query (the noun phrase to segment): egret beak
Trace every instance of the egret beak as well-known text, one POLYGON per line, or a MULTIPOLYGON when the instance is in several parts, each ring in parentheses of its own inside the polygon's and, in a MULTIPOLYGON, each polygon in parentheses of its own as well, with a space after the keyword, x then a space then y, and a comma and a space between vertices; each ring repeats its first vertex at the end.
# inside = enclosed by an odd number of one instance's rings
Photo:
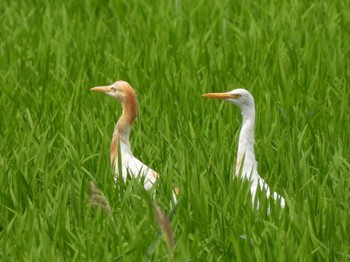
POLYGON ((206 93, 208 94, 203 94, 202 97, 210 98, 225 99, 230 99, 234 98, 231 94, 227 93, 206 93))
POLYGON ((103 93, 107 92, 110 92, 111 90, 111 86, 97 86, 99 87, 94 87, 90 89, 90 91, 101 92, 105 92, 103 93))

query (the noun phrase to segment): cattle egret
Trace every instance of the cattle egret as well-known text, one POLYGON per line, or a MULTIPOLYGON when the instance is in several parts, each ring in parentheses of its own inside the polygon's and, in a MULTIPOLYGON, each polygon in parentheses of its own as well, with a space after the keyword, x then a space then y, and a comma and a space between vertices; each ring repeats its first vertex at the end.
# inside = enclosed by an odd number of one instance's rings
MULTIPOLYGON (((117 175, 119 172, 118 162, 120 161, 122 166, 121 165, 122 176, 125 182, 128 175, 136 177, 144 177, 144 188, 147 190, 151 189, 159 176, 156 172, 144 164, 133 155, 129 139, 131 128, 135 120, 137 113, 137 101, 134 89, 125 81, 117 81, 111 85, 94 87, 89 90, 93 91, 106 93, 105 94, 114 98, 121 103, 123 110, 122 114, 115 127, 110 148, 110 161, 117 175), (120 148, 121 159, 119 159, 118 150, 120 148)), ((118 179, 115 176, 115 181, 118 179)))
MULTIPOLYGON (((257 171, 257 164, 254 151, 254 137, 255 115, 255 110, 254 99, 250 92, 244 89, 237 89, 224 93, 211 93, 201 95, 207 98, 216 98, 225 100, 238 106, 241 110, 243 121, 240 133, 235 174, 236 176, 241 174, 242 178, 250 180, 251 184, 251 192, 253 204, 254 204, 255 196, 258 189, 264 189, 268 198, 270 195, 270 189, 266 183, 259 175, 257 171)), ((280 201, 280 206, 285 207, 285 199, 274 192, 273 197, 275 200, 280 201)))

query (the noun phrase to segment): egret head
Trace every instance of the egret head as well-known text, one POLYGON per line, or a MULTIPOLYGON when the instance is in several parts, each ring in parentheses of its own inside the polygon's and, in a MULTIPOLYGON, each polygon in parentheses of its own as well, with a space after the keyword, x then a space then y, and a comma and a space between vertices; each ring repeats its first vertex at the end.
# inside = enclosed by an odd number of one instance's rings
POLYGON ((254 99, 250 92, 244 89, 240 88, 239 89, 235 89, 231 91, 224 93, 210 93, 204 94, 201 96, 208 98, 214 98, 223 99, 238 106, 242 109, 254 107, 254 99))
POLYGON ((131 99, 136 99, 135 92, 134 90, 127 82, 123 81, 117 81, 111 85, 107 86, 102 86, 94 87, 89 90, 97 92, 102 92, 109 96, 113 97, 117 100, 122 103, 126 102, 131 99))

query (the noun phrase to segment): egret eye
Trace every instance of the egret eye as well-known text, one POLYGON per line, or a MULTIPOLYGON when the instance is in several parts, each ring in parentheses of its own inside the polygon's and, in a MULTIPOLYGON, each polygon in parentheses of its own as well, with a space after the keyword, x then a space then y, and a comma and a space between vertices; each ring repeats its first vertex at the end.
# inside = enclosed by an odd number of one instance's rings
POLYGON ((111 87, 111 91, 112 89, 115 93, 117 90, 115 87, 111 87))
POLYGON ((241 96, 241 94, 236 94, 236 98, 240 98, 241 96))

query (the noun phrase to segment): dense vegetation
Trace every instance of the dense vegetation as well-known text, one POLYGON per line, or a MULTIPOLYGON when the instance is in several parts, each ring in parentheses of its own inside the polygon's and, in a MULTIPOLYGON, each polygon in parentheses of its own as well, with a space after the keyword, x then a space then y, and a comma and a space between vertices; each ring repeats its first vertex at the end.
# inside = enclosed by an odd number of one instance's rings
POLYGON ((115 123, 122 108, 109 97, 89 92, 89 87, 109 84, 119 79, 127 80, 137 91, 139 103, 139 116, 134 126, 131 138, 135 155, 162 175, 155 194, 157 201, 166 214, 172 213, 171 226, 176 243, 173 259, 179 261, 295 260, 300 261, 329 260, 348 261, 350 257, 350 109, 350 10, 348 1, 194 1, 138 1, 132 0, 110 1, 4 1, 0 3, 0 237, 0 260, 5 261, 113 261, 167 260, 171 258, 155 216, 151 192, 146 192, 136 180, 114 186, 113 172, 109 166, 109 144, 115 123), (242 85, 255 96, 257 114, 256 133, 256 152, 260 174, 274 190, 285 196, 288 206, 283 210, 272 202, 270 217, 264 210, 267 204, 261 194, 262 208, 257 211, 252 208, 246 183, 232 178, 241 119, 239 109, 230 104, 201 98, 201 93, 227 91, 242 85), (89 181, 94 181, 103 192, 111 205, 112 218, 99 209, 92 208, 89 203, 89 181), (178 207, 171 212, 169 191, 174 183, 181 189, 178 207))

